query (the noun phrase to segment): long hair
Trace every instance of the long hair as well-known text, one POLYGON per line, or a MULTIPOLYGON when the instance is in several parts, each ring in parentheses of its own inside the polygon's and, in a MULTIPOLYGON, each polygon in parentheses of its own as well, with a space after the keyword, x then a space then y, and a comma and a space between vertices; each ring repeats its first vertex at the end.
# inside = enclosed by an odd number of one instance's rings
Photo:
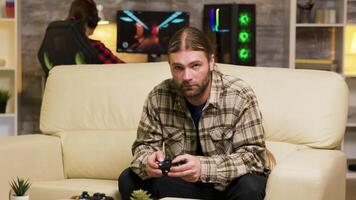
POLYGON ((186 50, 199 51, 203 51, 206 55, 208 59, 208 61, 210 61, 214 52, 214 51, 210 42, 206 37, 203 32, 196 28, 192 27, 185 27, 176 32, 172 37, 169 42, 168 47, 168 55, 172 54, 170 53, 175 53, 179 51, 186 50))
POLYGON ((95 29, 100 19, 98 16, 98 12, 94 0, 74 0, 71 5, 68 15, 67 19, 70 20, 75 20, 80 21, 83 31, 85 31, 85 25, 86 25, 90 28, 91 28, 95 29))

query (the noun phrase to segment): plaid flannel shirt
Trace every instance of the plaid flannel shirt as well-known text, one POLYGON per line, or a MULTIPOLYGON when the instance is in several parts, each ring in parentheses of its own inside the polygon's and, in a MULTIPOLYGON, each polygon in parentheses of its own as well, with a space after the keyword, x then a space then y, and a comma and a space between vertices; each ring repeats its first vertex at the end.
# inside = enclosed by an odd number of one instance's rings
POLYGON ((95 48, 99 55, 99 60, 104 64, 120 63, 124 63, 124 62, 114 55, 101 41, 97 40, 89 39, 91 46, 95 48))
MULTIPOLYGON (((268 172, 264 132, 262 124, 262 117, 258 106, 257 99, 253 91, 245 82, 240 79, 225 75, 217 71, 213 71, 211 92, 208 100, 203 109, 199 124, 199 136, 203 153, 205 155, 199 157, 201 164, 201 174, 200 181, 206 183, 214 183, 215 188, 219 190, 224 190, 227 185, 234 179, 247 173, 264 173, 268 172)), ((147 157, 154 151, 161 150, 164 142, 166 157, 172 159, 177 155, 186 154, 195 154, 197 149, 197 134, 193 120, 188 109, 184 98, 175 87, 172 78, 164 81, 153 89, 149 94, 144 106, 142 115, 137 132, 137 138, 132 147, 134 157, 130 167, 143 179, 150 178, 145 170, 147 162, 147 157)))

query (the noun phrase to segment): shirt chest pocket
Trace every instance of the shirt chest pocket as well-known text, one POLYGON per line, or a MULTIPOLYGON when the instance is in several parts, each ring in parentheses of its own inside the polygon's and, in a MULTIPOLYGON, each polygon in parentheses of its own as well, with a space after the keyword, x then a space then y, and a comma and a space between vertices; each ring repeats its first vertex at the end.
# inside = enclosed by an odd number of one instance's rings
POLYGON ((211 139, 211 141, 216 150, 218 154, 227 154, 231 153, 233 141, 233 132, 231 128, 223 127, 219 127, 211 130, 209 134, 211 139))
POLYGON ((182 154, 184 146, 184 129, 173 127, 166 127, 164 128, 163 129, 163 140, 165 144, 165 152, 167 157, 169 158, 173 158, 178 155, 182 154))
POLYGON ((213 141, 230 140, 231 140, 233 133, 232 129, 231 128, 223 127, 217 127, 219 128, 215 128, 210 131, 210 136, 213 141))

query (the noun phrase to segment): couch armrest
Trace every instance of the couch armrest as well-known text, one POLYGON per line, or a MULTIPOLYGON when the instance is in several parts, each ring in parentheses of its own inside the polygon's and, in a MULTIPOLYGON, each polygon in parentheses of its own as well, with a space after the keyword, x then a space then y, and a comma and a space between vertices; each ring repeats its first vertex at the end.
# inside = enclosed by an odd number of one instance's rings
POLYGON ((326 200, 345 199, 346 165, 346 158, 342 151, 334 150, 304 149, 291 154, 289 158, 278 163, 271 173, 267 184, 266 195, 266 200, 283 200, 287 199, 290 200, 326 200))
POLYGON ((62 179, 64 178, 62 154, 60 138, 55 136, 37 135, 26 135, 22 136, 18 136, 0 137, 0 163, 1 161, 0 170, 0 199, 8 199, 9 188, 9 181, 13 178, 19 177, 28 178, 32 181, 41 180, 49 180, 62 179))

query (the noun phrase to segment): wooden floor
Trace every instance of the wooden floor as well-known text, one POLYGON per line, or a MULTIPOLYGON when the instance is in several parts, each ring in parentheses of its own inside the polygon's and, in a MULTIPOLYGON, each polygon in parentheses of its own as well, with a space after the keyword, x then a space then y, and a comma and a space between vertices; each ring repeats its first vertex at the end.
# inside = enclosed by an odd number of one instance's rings
MULTIPOLYGON (((346 200, 356 200, 356 171, 348 171, 347 173, 346 190, 346 200)), ((347 164, 356 164, 356 160, 350 160, 350 158, 347 162, 349 163, 347 164)))
POLYGON ((356 179, 352 178, 353 179, 347 179, 346 186, 346 200, 356 200, 356 179))

